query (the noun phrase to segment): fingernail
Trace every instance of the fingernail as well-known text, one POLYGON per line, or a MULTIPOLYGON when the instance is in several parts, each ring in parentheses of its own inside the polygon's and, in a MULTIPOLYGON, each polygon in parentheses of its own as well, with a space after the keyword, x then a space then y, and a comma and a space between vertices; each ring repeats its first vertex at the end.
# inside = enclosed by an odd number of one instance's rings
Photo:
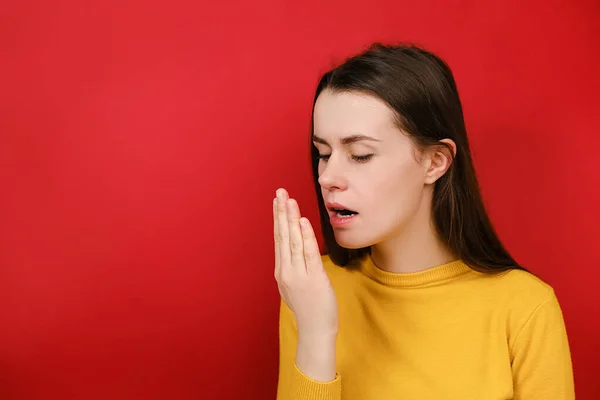
POLYGON ((276 195, 278 199, 281 199, 283 196, 282 189, 279 189, 276 191, 276 195))

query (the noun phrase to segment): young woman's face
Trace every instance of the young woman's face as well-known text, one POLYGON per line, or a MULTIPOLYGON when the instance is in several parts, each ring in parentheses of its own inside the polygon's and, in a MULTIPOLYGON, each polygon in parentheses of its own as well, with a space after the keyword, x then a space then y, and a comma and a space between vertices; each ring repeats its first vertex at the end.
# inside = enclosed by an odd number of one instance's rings
POLYGON ((314 111, 314 133, 313 142, 321 156, 318 167, 319 183, 325 204, 330 210, 331 221, 337 243, 344 248, 359 248, 373 245, 402 233, 409 228, 412 218, 424 204, 423 200, 427 167, 421 162, 412 140, 395 126, 391 110, 385 103, 374 97, 358 93, 334 93, 325 89, 318 97, 314 111), (338 213, 331 209, 341 207, 357 213, 346 217, 347 212, 338 213))

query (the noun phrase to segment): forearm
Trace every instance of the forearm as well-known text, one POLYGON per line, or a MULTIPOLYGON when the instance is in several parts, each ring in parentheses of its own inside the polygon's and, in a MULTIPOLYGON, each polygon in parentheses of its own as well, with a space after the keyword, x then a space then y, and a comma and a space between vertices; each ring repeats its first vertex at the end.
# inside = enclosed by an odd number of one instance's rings
POLYGON ((298 343, 296 353, 296 365, 306 376, 316 381, 323 382, 329 382, 334 380, 336 376, 336 335, 329 335, 321 337, 313 337, 306 335, 299 334, 298 339, 298 343))

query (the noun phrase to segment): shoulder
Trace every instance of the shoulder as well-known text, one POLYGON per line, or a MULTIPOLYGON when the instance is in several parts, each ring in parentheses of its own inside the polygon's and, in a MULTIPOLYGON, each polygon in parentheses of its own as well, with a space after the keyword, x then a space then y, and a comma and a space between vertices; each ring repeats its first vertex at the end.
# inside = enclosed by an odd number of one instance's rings
POLYGON ((500 285, 507 295, 513 298, 517 302, 524 305, 537 305, 547 300, 549 297, 554 296, 554 290, 550 285, 537 276, 530 272, 518 269, 513 269, 503 274, 500 280, 500 285))
POLYGON ((543 306, 558 306, 558 301, 553 287, 539 277, 532 273, 524 270, 515 269, 506 273, 500 280, 500 285, 499 289, 503 292, 503 299, 509 307, 509 309, 513 310, 522 314, 524 318, 528 318, 537 310, 543 306))
POLYGON ((500 309, 504 309, 510 316, 522 322, 529 318, 534 311, 542 305, 555 299, 554 288, 539 277, 532 273, 521 269, 514 269, 496 274, 487 274, 473 271, 473 274, 479 278, 473 279, 480 283, 479 290, 482 291, 483 298, 490 302, 490 306, 500 309))
POLYGON ((536 330, 551 326, 562 326, 563 322, 561 309, 553 287, 535 275, 529 272, 515 269, 504 274, 499 280, 500 299, 506 312, 507 333, 510 346, 514 347, 517 339, 526 328, 536 330))

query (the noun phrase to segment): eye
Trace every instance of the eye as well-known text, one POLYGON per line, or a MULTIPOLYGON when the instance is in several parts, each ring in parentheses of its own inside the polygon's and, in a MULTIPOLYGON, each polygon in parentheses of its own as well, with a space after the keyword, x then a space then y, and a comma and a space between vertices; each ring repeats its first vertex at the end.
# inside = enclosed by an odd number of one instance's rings
MULTIPOLYGON (((369 161, 373 156, 373 154, 369 154, 367 155, 363 155, 359 156, 353 155, 350 157, 355 161, 361 163, 365 163, 369 161)), ((319 155, 317 158, 326 162, 328 161, 331 155, 329 154, 325 154, 323 155, 319 155)))
POLYGON ((353 155, 352 158, 354 160, 360 163, 365 163, 369 161, 373 156, 373 154, 368 154, 370 155, 357 156, 353 155))

